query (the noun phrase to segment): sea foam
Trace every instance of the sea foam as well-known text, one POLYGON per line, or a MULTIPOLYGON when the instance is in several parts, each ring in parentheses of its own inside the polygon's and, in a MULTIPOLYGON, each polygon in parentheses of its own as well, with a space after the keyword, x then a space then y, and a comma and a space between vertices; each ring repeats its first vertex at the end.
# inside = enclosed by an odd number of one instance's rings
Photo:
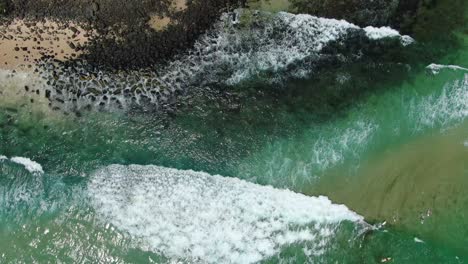
POLYGON ((393 29, 389 27, 377 27, 369 26, 364 28, 367 37, 374 40, 388 38, 399 38, 402 44, 402 45, 406 46, 411 44, 414 43, 414 39, 409 36, 405 35, 401 35, 398 31, 393 29))
POLYGON ((258 185, 234 178, 230 178, 199 172, 178 170, 155 166, 123 165, 111 165, 95 172, 89 183, 88 190, 96 210, 104 219, 120 230, 128 233, 140 242, 142 247, 173 259, 207 263, 254 263, 271 257, 280 252, 281 248, 296 243, 303 243, 309 255, 319 254, 326 249, 327 241, 333 237, 337 226, 341 221, 363 222, 363 217, 349 210, 346 206, 333 204, 327 197, 310 197, 287 190, 282 190, 271 187, 258 185))

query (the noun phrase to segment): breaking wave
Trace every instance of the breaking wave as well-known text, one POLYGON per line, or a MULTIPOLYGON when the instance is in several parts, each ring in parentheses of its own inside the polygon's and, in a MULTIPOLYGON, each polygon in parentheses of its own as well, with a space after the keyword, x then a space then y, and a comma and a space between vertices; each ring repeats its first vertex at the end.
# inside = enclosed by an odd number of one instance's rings
POLYGON ((138 239, 142 247, 170 258, 191 262, 218 263, 254 263, 276 255, 285 247, 299 243, 307 256, 321 255, 327 249, 327 241, 333 237, 340 222, 345 221, 364 223, 363 218, 342 205, 335 205, 326 197, 310 197, 292 192, 258 185, 234 178, 229 178, 192 171, 185 171, 155 166, 124 165, 111 165, 96 172, 91 178, 88 188, 95 210, 118 229, 127 232, 134 238, 138 239))

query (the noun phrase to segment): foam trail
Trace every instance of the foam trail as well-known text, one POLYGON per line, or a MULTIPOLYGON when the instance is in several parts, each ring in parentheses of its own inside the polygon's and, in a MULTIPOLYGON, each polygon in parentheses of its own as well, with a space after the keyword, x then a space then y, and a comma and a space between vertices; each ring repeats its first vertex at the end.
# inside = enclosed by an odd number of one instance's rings
POLYGON ((335 205, 326 197, 310 197, 287 190, 283 190, 258 185, 234 178, 227 178, 200 172, 178 170, 155 166, 123 165, 112 165, 95 172, 87 188, 98 213, 120 230, 127 232, 140 241, 142 247, 156 252, 173 259, 207 263, 253 263, 266 259, 279 253, 282 247, 297 243, 305 246, 310 255, 320 254, 326 249, 327 241, 333 237, 337 225, 343 221, 363 222, 363 218, 342 205, 335 205))
POLYGON ((430 73, 434 75, 439 74, 442 70, 446 69, 458 71, 467 71, 468 73, 468 68, 466 68, 456 65, 444 65, 432 63, 425 68, 430 71, 430 73))
POLYGON ((452 81, 454 82, 449 82, 445 85, 440 94, 434 94, 426 97, 420 102, 411 102, 409 105, 409 112, 415 122, 416 128, 417 131, 421 131, 430 127, 435 127, 439 126, 444 128, 448 128, 464 120, 468 117, 468 74, 464 74, 463 79, 452 81))

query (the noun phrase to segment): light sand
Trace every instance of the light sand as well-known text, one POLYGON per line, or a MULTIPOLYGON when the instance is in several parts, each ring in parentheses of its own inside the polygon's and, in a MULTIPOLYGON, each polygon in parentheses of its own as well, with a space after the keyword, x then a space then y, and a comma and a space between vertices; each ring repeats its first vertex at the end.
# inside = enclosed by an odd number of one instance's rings
MULTIPOLYGON (((152 15, 148 23, 150 27, 156 30, 157 31, 162 31, 166 29, 167 27, 172 21, 169 14, 162 15, 158 14, 153 14, 155 15, 152 15)), ((171 12, 181 12, 188 8, 186 0, 173 0, 171 6, 171 12)))
POLYGON ((39 22, 28 22, 21 20, 14 20, 9 25, 0 25, 0 69, 23 69, 32 68, 35 62, 46 55, 62 61, 76 57, 83 51, 75 49, 86 44, 89 39, 89 34, 81 27, 71 23, 66 27, 61 27, 56 23, 51 21, 39 22))

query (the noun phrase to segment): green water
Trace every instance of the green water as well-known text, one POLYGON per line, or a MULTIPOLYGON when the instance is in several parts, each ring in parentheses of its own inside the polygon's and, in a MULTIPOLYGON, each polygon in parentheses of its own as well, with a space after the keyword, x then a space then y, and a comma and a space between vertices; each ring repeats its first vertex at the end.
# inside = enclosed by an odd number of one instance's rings
POLYGON ((23 86, 32 80, 18 76, 3 82, 0 117, 0 154, 10 157, 17 156, 27 157, 41 164, 45 174, 29 173, 20 165, 5 161, 0 162, 0 263, 94 262, 111 263, 152 263, 171 262, 170 258, 141 246, 131 235, 104 221, 91 201, 87 189, 95 170, 113 164, 151 164, 183 170, 189 169, 238 178, 262 185, 269 185, 313 196, 326 195, 334 202, 344 204, 373 224, 387 222, 380 229, 361 232, 357 224, 346 221, 333 227, 336 233, 326 244, 324 253, 311 256, 304 251, 308 244, 296 243, 283 247, 278 254, 262 261, 269 263, 381 263, 385 258, 391 263, 468 263, 468 199, 465 193, 468 183, 468 71, 445 69, 435 76, 424 69, 427 57, 439 60, 430 62, 468 67, 468 39, 464 32, 459 34, 459 45, 438 57, 439 47, 419 45, 399 57, 409 56, 410 65, 395 63, 393 58, 372 58, 368 61, 326 70, 313 79, 291 82, 282 90, 259 86, 231 88, 241 108, 234 110, 216 92, 193 97, 195 107, 184 108, 175 116, 170 117, 147 114, 89 113, 79 118, 51 111, 38 97, 23 92, 23 86))

